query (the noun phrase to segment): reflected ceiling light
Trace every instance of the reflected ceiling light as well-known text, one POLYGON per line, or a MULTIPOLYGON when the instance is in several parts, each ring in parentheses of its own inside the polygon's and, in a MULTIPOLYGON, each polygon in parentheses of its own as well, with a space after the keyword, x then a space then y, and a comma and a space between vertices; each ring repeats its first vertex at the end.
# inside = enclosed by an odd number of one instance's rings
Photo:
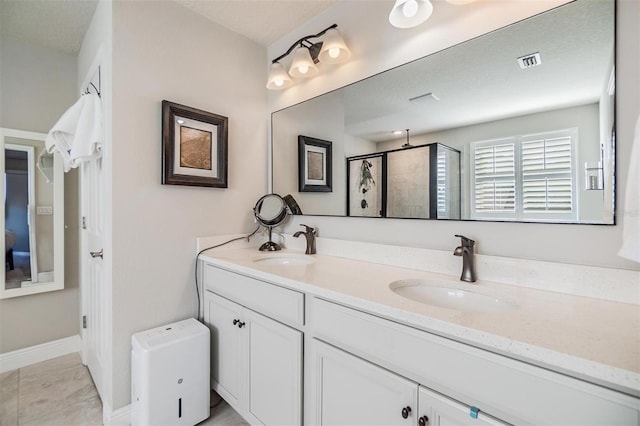
POLYGON ((396 130, 392 132, 395 135, 399 135, 403 133, 404 132, 400 130, 396 130))
POLYGON ((429 0, 396 0, 396 1, 389 15, 389 22, 394 26, 398 28, 412 28, 426 21, 431 15, 433 11, 433 6, 429 0))
POLYGON ((409 139, 409 133, 410 129, 406 129, 406 142, 400 147, 405 148, 413 147, 411 146, 409 139))
POLYGON ((349 59, 351 53, 344 41, 341 34, 337 29, 337 24, 334 24, 317 34, 306 36, 298 40, 283 54, 273 60, 270 69, 266 88, 273 90, 278 90, 290 87, 293 83, 289 76, 297 78, 309 78, 319 73, 318 69, 315 64, 319 62, 332 64, 344 62, 349 59), (294 52, 288 75, 279 61, 292 53, 294 52), (318 38, 326 35, 324 42, 322 41, 313 43, 308 39, 318 38))

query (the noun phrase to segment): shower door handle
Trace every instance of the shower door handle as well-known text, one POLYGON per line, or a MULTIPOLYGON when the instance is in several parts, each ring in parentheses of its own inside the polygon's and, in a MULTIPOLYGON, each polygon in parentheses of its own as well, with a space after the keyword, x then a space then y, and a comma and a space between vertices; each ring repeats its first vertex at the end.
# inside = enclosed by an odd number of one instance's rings
POLYGON ((90 254, 92 258, 96 258, 98 257, 102 259, 103 259, 103 249, 98 250, 100 251, 90 252, 90 254))

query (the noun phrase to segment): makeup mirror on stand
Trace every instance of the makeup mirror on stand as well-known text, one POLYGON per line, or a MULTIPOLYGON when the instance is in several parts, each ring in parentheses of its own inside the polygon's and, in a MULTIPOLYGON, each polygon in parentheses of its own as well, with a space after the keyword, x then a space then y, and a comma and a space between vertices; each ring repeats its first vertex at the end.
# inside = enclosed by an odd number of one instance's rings
POLYGON ((268 229, 269 235, 268 241, 261 245, 259 249, 261 251, 276 251, 281 250, 281 246, 278 244, 272 241, 272 229, 284 222, 287 216, 287 206, 283 198, 277 194, 268 194, 261 197, 256 204, 254 208, 254 215, 258 223, 268 229))

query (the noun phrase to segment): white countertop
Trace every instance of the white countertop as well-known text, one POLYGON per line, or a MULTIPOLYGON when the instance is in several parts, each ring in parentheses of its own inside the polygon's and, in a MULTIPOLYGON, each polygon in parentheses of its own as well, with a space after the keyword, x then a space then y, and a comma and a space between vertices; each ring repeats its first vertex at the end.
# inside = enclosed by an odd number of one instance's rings
POLYGON ((252 248, 220 248, 203 252, 201 260, 245 275, 324 298, 455 340, 579 378, 636 396, 640 396, 640 306, 480 280, 474 284, 461 282, 454 276, 318 254, 312 256, 315 261, 310 265, 283 266, 254 261, 265 256, 282 256, 288 253, 302 255, 300 251, 286 250, 274 253, 264 253, 252 248), (467 312, 429 305, 404 298, 391 291, 389 284, 393 281, 410 278, 445 280, 448 286, 491 296, 518 306, 516 310, 499 312, 467 312))

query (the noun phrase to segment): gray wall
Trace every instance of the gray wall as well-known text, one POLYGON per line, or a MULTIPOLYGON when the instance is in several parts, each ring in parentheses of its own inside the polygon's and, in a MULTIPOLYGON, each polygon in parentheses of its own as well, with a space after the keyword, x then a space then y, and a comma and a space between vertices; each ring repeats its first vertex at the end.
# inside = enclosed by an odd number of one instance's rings
MULTIPOLYGON (((76 99, 76 57, 60 53, 4 37, 0 42, 0 125, 4 127, 46 133, 64 112, 76 99)), ((79 334, 79 297, 77 261, 78 245, 77 234, 77 175, 68 172, 65 176, 65 223, 68 227, 65 233, 65 290, 0 300, 0 354, 79 334)))
POLYGON ((266 64, 266 48, 219 26, 173 2, 113 2, 113 15, 112 102, 113 108, 112 247, 113 331, 113 409, 130 403, 130 340, 133 333, 196 315, 197 305, 194 281, 195 239, 199 236, 245 232, 254 229, 252 206, 266 190, 267 149, 266 64), (161 103, 164 99, 228 117, 229 172, 227 189, 187 186, 161 185, 161 103))

